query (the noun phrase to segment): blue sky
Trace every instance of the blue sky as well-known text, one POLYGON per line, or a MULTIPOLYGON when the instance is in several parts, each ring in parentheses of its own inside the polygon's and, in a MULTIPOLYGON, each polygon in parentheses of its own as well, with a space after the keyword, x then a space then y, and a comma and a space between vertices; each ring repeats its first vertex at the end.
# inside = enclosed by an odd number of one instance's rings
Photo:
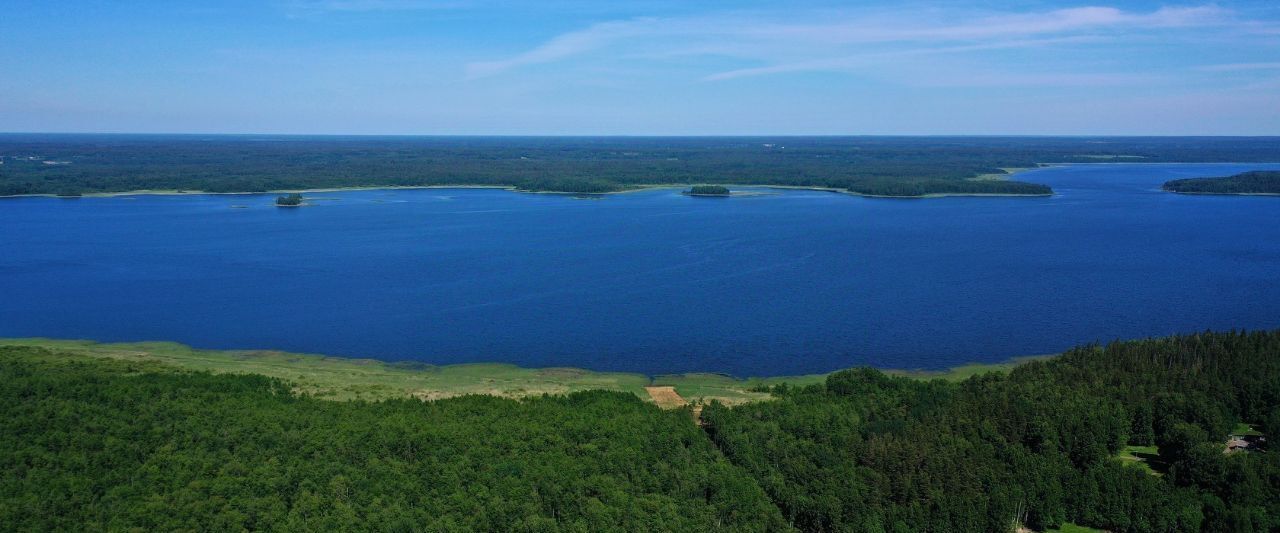
POLYGON ((804 134, 1212 134, 1280 135, 1280 0, 1185 2, 1051 0, 891 2, 636 1, 316 0, 193 2, 0 0, 0 131, 405 134, 605 135, 804 134))

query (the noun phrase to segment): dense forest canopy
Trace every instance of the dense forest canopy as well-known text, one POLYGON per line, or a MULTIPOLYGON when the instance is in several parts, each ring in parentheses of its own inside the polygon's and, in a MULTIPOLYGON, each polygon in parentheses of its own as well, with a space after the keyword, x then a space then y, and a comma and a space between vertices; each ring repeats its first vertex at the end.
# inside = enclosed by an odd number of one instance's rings
POLYGON ((1077 348, 1057 358, 957 382, 911 380, 864 368, 833 373, 821 385, 773 388, 774 399, 736 406, 708 405, 698 429, 687 410, 663 411, 629 394, 603 391, 517 400, 472 396, 444 400, 328 401, 295 394, 285 382, 260 376, 177 372, 155 364, 102 360, 39 347, 0 346, 0 522, 15 530, 120 529, 181 529, 631 531, 1011 531, 1019 525, 1042 529, 1070 522, 1115 531, 1274 531, 1280 528, 1280 455, 1260 441, 1248 451, 1225 453, 1226 437, 1245 422, 1271 436, 1280 433, 1280 331, 1202 334, 1077 348), (1140 464, 1120 458, 1133 447, 1156 450, 1140 464))
POLYGON ((488 185, 597 194, 647 184, 760 184, 831 187, 866 194, 909 196, 935 193, 1048 194, 1048 186, 1006 180, 973 178, 1004 174, 1006 168, 1033 167, 1040 163, 1280 161, 1280 138, 909 137, 388 137, 2 134, 0 144, 0 195, 112 192, 149 189, 221 192, 252 192, 358 186, 488 185))
POLYGON ((30 347, 0 348, 0 522, 6 530, 59 531, 97 530, 478 531, 646 531, 779 530, 786 526, 753 480, 724 460, 684 411, 663 411, 629 393, 598 391, 520 401, 477 395, 438 401, 337 402, 296 396, 280 381, 260 376, 151 372, 135 363, 75 358, 30 347))
POLYGON ((1168 181, 1162 186, 1165 190, 1184 193, 1221 194, 1280 194, 1280 171, 1251 171, 1225 177, 1180 179, 1168 181))
POLYGON ((1280 332, 1207 334, 1078 348, 1052 360, 1025 364, 1006 375, 987 374, 956 383, 893 378, 869 369, 833 373, 822 386, 776 390, 778 400, 730 408, 714 404, 702 412, 710 434, 728 458, 758 480, 790 523, 806 531, 1006 531, 1014 520, 1038 530, 1070 522, 1113 531, 1274 531, 1280 527, 1280 455, 1273 451, 1224 454, 1227 436, 1241 421, 1256 424, 1272 435, 1280 431, 1280 332), (1158 445, 1157 474, 1122 462, 1115 457, 1130 446, 1158 445))

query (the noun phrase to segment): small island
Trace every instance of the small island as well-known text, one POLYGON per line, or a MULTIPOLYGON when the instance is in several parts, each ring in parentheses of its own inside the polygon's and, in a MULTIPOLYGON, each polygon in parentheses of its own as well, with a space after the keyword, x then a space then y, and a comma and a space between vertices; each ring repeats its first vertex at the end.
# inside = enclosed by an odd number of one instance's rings
POLYGON ((729 189, 723 186, 717 185, 695 185, 688 191, 685 193, 691 196, 707 196, 726 197, 732 195, 729 189))
POLYGON ((1163 184, 1163 190, 1177 193, 1192 194, 1226 194, 1249 195, 1280 195, 1280 171, 1251 171, 1224 177, 1196 178, 1172 180, 1163 184))
POLYGON ((303 198, 301 194, 295 193, 283 195, 276 197, 275 205, 279 207, 297 207, 303 205, 303 198))
POLYGON ((603 194, 622 191, 627 188, 619 184, 606 180, 591 178, 565 177, 544 177, 526 179, 518 182, 515 186, 515 190, 523 192, 534 192, 580 194, 603 194))

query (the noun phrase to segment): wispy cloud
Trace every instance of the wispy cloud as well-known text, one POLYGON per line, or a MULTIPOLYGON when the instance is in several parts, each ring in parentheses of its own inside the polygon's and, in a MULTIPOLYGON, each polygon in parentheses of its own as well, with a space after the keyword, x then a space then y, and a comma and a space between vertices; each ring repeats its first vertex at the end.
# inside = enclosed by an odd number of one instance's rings
POLYGON ((979 44, 908 49, 892 51, 778 64, 761 67, 738 69, 711 74, 703 78, 704 81, 716 81, 755 76, 794 72, 817 71, 836 71, 864 67, 883 61, 916 56, 951 54, 990 50, 1029 48, 1067 43, 1096 42, 1100 40, 1096 37, 1084 36, 1055 38, 1014 40, 979 44))
POLYGON ((959 12, 952 10, 909 12, 814 11, 798 13, 734 13, 681 18, 649 18, 604 22, 557 36, 536 47, 505 59, 472 63, 465 67, 470 80, 499 74, 514 69, 610 52, 616 57, 670 57, 682 55, 709 55, 733 57, 760 65, 710 73, 703 78, 712 81, 792 72, 855 69, 882 57, 963 53, 987 50, 1036 47, 1077 42, 1108 36, 1120 39, 1129 34, 1219 24, 1229 19, 1232 13, 1214 5, 1187 7, 1167 7, 1147 12, 1132 12, 1113 7, 1094 6, 1021 13, 959 12))
POLYGON ((1202 25, 1221 19, 1227 12, 1215 6, 1164 8, 1148 13, 1133 13, 1110 7, 1087 7, 1060 9, 1045 12, 990 15, 978 17, 949 13, 938 14, 950 21, 922 20, 908 13, 868 18, 855 17, 841 22, 766 26, 760 29, 761 34, 835 43, 855 43, 932 40, 967 40, 1055 34, 1112 28, 1172 28, 1202 25))
POLYGON ((603 47, 615 41, 652 34, 658 21, 654 19, 640 19, 636 20, 600 23, 583 30, 563 34, 527 52, 502 60, 486 62, 477 62, 466 65, 467 77, 471 79, 493 75, 515 67, 550 62, 580 54, 603 47))
POLYGON ((1255 62, 1251 63, 1232 63, 1224 64, 1204 65, 1196 68, 1199 70, 1209 72, 1257 71, 1260 70, 1275 70, 1280 69, 1280 62, 1255 62))

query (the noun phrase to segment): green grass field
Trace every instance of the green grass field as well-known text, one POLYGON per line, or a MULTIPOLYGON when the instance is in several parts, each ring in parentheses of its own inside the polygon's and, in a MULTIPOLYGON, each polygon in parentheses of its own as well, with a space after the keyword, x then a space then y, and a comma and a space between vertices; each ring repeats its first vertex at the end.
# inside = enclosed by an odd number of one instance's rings
MULTIPOLYGON (((202 350, 171 342, 99 343, 93 341, 32 338, 28 339, 0 339, 0 345, 36 346, 70 354, 130 361, 157 369, 175 369, 224 373, 260 374, 292 382, 296 391, 320 398, 339 400, 371 400, 410 396, 425 399, 434 399, 473 394, 520 397, 598 389, 625 391, 649 399, 644 387, 650 385, 670 385, 686 400, 708 402, 713 400, 731 404, 767 399, 770 395, 752 389, 786 383, 795 387, 823 382, 825 374, 740 379, 720 374, 696 373, 650 377, 635 373, 601 372, 571 368, 529 369, 507 364, 485 363, 438 366, 414 362, 388 363, 372 359, 360 359, 260 350, 202 350)), ((914 378, 959 380, 984 372, 1004 372, 1031 358, 1022 358, 1003 363, 966 365, 942 372, 890 370, 885 372, 914 378)))
POLYGON ((1142 469, 1152 475, 1162 475, 1160 468, 1162 464, 1159 459, 1159 452, 1157 446, 1135 446, 1131 445, 1124 448, 1117 457, 1126 465, 1142 469))
POLYGON ((708 373, 693 373, 687 374, 655 376, 652 384, 673 386, 679 394, 687 400, 695 402, 708 402, 714 399, 723 403, 732 404, 767 399, 770 394, 763 392, 757 392, 753 390, 762 387, 770 387, 784 383, 794 386, 803 386, 823 382, 826 374, 815 374, 811 375, 740 379, 725 375, 708 373))
POLYGON ((1065 523, 1059 528, 1046 530, 1045 533, 1100 533, 1105 530, 1102 530, 1091 528, 1070 523, 1065 523))
POLYGON ((932 379, 943 379, 949 381, 960 381, 976 375, 992 372, 1007 372, 1024 363, 1054 357, 1054 355, 1037 355, 1014 358, 1005 362, 995 363, 971 363, 959 366, 943 371, 914 370, 882 369, 887 374, 925 380, 932 379))
POLYGON ((1239 436, 1262 436, 1263 434, 1251 425, 1244 423, 1238 423, 1233 429, 1231 434, 1239 436))

